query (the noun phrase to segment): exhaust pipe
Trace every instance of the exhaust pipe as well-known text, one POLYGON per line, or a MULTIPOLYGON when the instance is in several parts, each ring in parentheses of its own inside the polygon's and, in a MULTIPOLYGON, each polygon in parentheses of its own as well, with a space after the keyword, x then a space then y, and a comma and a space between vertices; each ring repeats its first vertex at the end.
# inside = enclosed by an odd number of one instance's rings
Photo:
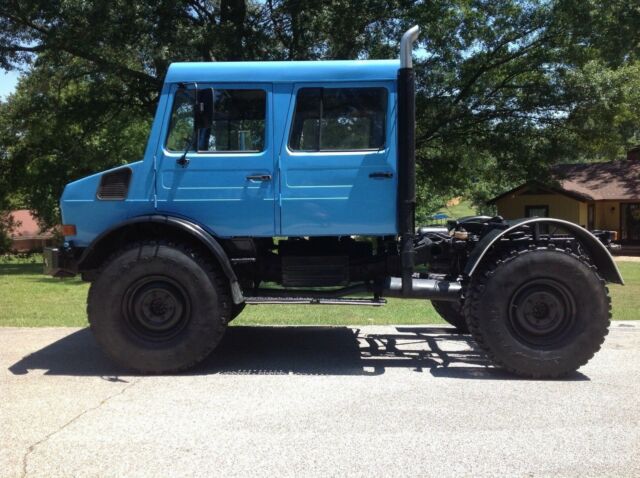
POLYGON ((400 235, 400 246, 401 272, 403 283, 402 290, 404 295, 409 297, 411 293, 415 252, 414 248, 416 192, 415 163, 415 87, 414 72, 412 66, 412 50, 419 33, 419 26, 414 26, 405 32, 402 38, 400 49, 400 68, 398 72, 398 216, 398 231, 400 235))
POLYGON ((460 300, 462 291, 462 285, 458 282, 452 282, 443 280, 431 279, 411 279, 411 285, 410 294, 406 295, 404 291, 405 282, 403 278, 395 277, 390 277, 386 280, 382 296, 387 297, 416 298, 431 300, 448 301, 456 301, 460 300))
POLYGON ((419 26, 415 25, 408 30, 404 33, 401 40, 400 51, 400 60, 401 68, 412 68, 412 55, 413 45, 417 39, 420 32, 419 26))

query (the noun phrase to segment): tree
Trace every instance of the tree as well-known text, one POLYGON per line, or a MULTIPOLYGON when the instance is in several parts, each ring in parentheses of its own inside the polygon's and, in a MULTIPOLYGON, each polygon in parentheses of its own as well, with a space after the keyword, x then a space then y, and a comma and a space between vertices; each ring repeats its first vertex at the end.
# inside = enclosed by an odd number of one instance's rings
MULTIPOLYGON (((9 235, 15 226, 15 224, 8 213, 11 208, 10 194, 14 187, 11 180, 12 176, 12 165, 10 153, 6 147, 0 147, 0 254, 8 252, 10 247, 9 235)), ((0 145, 7 145, 11 139, 6 135, 9 131, 6 112, 8 105, 0 100, 0 145)))
POLYGON ((474 197, 478 204, 517 183, 530 179, 547 180, 551 164, 568 161, 617 158, 638 138, 638 123, 607 121, 601 113, 638 109, 631 93, 640 83, 631 73, 637 66, 639 39, 637 24, 639 7, 632 7, 634 14, 625 11, 622 2, 528 1, 503 1, 451 1, 420 4, 411 9, 408 22, 415 19, 424 27, 420 42, 426 56, 419 62, 418 131, 418 149, 421 183, 427 191, 440 191, 444 200, 463 190, 474 197))
POLYGON ((310 0, 173 0, 130 2, 115 0, 102 2, 23 0, 7 0, 0 5, 0 66, 29 68, 16 93, 0 111, 0 124, 4 130, 0 150, 10 173, 6 188, 19 193, 47 225, 56 220, 56 202, 65 182, 112 165, 139 159, 165 71, 172 61, 373 58, 397 57, 400 35, 409 25, 420 24, 422 32, 416 53, 417 87, 417 151, 421 218, 455 195, 466 194, 480 204, 487 198, 528 178, 546 181, 551 164, 575 160, 614 159, 640 138, 634 111, 638 111, 640 44, 640 7, 621 0, 445 0, 422 2, 407 0, 320 1, 310 0))
POLYGON ((220 2, 165 1, 159 2, 93 2, 72 1, 63 3, 37 1, 4 2, 0 8, 0 65, 6 68, 29 65, 29 69, 2 112, 5 131, 0 146, 7 161, 12 164, 11 189, 22 192, 27 206, 35 210, 44 226, 58 222, 57 202, 64 186, 69 181, 112 166, 140 159, 164 75, 171 61, 236 59, 249 53, 250 48, 238 49, 239 41, 260 48, 265 47, 256 30, 244 42, 245 32, 250 30, 245 2, 228 0, 220 2))
POLYGON ((29 70, 3 113, 7 130, 1 146, 13 168, 11 187, 23 195, 27 206, 34 209, 45 226, 58 220, 57 200, 66 182, 103 169, 140 158, 163 78, 172 61, 202 61, 297 58, 308 55, 312 58, 339 54, 360 56, 366 35, 354 43, 353 28, 348 36, 340 35, 337 22, 344 26, 352 17, 360 29, 376 20, 366 20, 367 15, 385 18, 386 1, 370 0, 366 10, 357 9, 345 1, 317 8, 313 1, 256 3, 239 0, 138 2, 133 6, 124 1, 96 2, 71 1, 62 3, 33 1, 8 1, 0 5, 0 66, 7 68, 29 65, 29 70), (332 18, 337 24, 320 35, 309 36, 303 32, 326 27, 332 18))

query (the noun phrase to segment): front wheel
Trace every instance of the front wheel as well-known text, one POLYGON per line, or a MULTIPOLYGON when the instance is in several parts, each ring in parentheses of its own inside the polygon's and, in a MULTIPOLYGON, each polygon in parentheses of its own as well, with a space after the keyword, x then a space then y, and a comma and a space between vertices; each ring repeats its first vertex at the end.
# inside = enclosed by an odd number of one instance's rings
POLYGON ((144 373, 165 373, 182 371, 195 365, 208 356, 220 342, 231 315, 231 300, 227 286, 215 266, 188 248, 162 243, 139 243, 115 255, 100 272, 89 291, 87 309, 91 328, 99 344, 118 363, 144 373))
POLYGON ((608 331, 610 320, 610 301, 607 288, 595 269, 582 258, 569 251, 539 247, 540 248, 515 251, 490 263, 472 279, 464 305, 464 313, 472 335, 494 363, 522 376, 536 378, 552 378, 570 373, 587 363, 600 348, 608 331))

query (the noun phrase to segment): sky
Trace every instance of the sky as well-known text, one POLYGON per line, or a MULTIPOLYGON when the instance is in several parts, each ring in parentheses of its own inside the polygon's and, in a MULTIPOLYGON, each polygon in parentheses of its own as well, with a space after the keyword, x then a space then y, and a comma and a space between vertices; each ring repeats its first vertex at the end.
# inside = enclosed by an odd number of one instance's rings
POLYGON ((15 70, 8 72, 4 70, 0 69, 0 99, 5 99, 9 94, 13 92, 16 86, 18 80, 19 72, 15 71, 15 70))

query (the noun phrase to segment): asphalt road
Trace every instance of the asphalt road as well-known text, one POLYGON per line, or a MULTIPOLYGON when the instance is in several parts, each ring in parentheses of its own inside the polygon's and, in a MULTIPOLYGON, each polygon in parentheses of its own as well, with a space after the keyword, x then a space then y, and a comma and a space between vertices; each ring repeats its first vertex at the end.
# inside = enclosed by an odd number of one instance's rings
POLYGON ((0 328, 0 476, 345 476, 640 476, 640 324, 615 322, 604 348, 581 372, 561 381, 533 381, 517 379, 490 367, 463 337, 452 335, 440 327, 365 327, 361 329, 302 327, 270 328, 232 327, 219 351, 194 372, 181 376, 135 377, 104 359, 88 330, 57 328, 42 329, 0 328))

